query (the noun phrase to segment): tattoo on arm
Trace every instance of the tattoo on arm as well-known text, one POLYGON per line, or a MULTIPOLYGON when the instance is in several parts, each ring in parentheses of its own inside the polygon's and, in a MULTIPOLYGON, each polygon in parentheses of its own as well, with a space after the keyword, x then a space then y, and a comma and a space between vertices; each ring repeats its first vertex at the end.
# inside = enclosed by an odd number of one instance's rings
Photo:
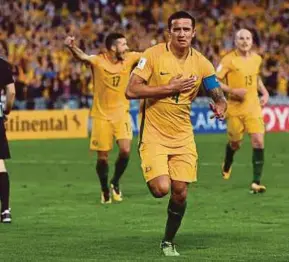
POLYGON ((78 47, 74 46, 75 47, 71 47, 69 48, 76 59, 78 59, 84 62, 88 62, 86 60, 87 55, 80 49, 78 47))
POLYGON ((209 94, 212 99, 215 103, 225 102, 226 100, 223 92, 221 88, 219 87, 217 88, 215 88, 208 91, 209 94))

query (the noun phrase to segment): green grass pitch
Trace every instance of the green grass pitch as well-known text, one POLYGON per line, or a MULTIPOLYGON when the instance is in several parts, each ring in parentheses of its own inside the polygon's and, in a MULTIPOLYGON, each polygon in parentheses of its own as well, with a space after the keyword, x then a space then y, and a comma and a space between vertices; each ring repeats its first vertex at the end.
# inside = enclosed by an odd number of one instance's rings
MULTIPOLYGON (((0 261, 6 262, 13 261, 178 261, 269 261, 289 261, 289 147, 289 133, 271 134, 266 135, 265 167, 263 181, 268 191, 262 195, 250 195, 248 189, 252 178, 251 151, 249 140, 245 140, 242 149, 236 155, 231 179, 227 181, 221 180, 220 167, 223 157, 226 140, 226 135, 196 135, 199 157, 198 183, 189 187, 188 208, 181 228, 176 238, 177 248, 181 254, 180 258, 169 259, 161 256, 159 246, 164 230, 168 197, 159 200, 151 197, 141 174, 135 139, 130 163, 122 181, 124 200, 122 204, 101 205, 99 184, 95 174, 95 155, 88 151, 88 140, 19 141, 10 143, 13 159, 7 162, 11 178, 11 202, 13 221, 11 225, 0 224, 0 261)), ((110 157, 110 175, 118 151, 114 150, 110 157)))

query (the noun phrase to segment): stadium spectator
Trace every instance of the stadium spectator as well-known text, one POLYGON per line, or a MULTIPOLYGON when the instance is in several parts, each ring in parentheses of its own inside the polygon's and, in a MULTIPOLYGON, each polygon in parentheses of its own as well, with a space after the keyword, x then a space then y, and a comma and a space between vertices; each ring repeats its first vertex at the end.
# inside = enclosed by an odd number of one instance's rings
POLYGON ((3 54, 7 55, 9 61, 17 67, 17 89, 19 93, 15 105, 15 109, 34 108, 88 107, 91 103, 91 89, 92 85, 88 67, 81 65, 69 56, 68 52, 63 47, 63 38, 68 34, 74 35, 79 41, 78 45, 87 53, 94 54, 104 51, 103 41, 106 35, 115 30, 126 35, 132 49, 142 51, 150 46, 166 40, 167 36, 164 22, 170 14, 177 10, 183 9, 192 12, 198 21, 197 32, 197 39, 194 44, 197 49, 210 59, 216 67, 222 56, 233 48, 233 35, 240 28, 247 28, 252 32, 255 43, 255 47, 264 60, 262 76, 271 96, 287 96, 289 91, 289 5, 286 1, 272 0, 238 1, 216 0, 212 1, 204 0, 200 1, 190 0, 183 1, 177 0, 130 0, 122 1, 90 0, 60 1, 19 0, 17 1, 5 1, 0 6, 0 48, 3 54))

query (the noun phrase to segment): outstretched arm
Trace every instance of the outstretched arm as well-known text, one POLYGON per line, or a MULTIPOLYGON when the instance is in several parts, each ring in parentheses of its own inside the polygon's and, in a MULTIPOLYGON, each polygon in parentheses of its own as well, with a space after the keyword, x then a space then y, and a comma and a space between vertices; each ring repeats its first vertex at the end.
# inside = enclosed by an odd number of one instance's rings
POLYGON ((65 40, 64 42, 67 47, 72 53, 75 58, 81 61, 86 63, 90 63, 89 55, 88 55, 85 53, 75 45, 75 38, 73 37, 68 36, 65 40))

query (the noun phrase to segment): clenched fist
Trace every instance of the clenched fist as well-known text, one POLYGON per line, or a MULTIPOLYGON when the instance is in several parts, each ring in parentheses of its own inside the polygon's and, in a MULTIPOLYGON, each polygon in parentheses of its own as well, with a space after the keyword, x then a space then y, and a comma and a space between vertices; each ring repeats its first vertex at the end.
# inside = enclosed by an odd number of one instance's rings
POLYGON ((64 43, 67 47, 72 48, 74 46, 75 42, 75 37, 69 36, 65 38, 64 43))

